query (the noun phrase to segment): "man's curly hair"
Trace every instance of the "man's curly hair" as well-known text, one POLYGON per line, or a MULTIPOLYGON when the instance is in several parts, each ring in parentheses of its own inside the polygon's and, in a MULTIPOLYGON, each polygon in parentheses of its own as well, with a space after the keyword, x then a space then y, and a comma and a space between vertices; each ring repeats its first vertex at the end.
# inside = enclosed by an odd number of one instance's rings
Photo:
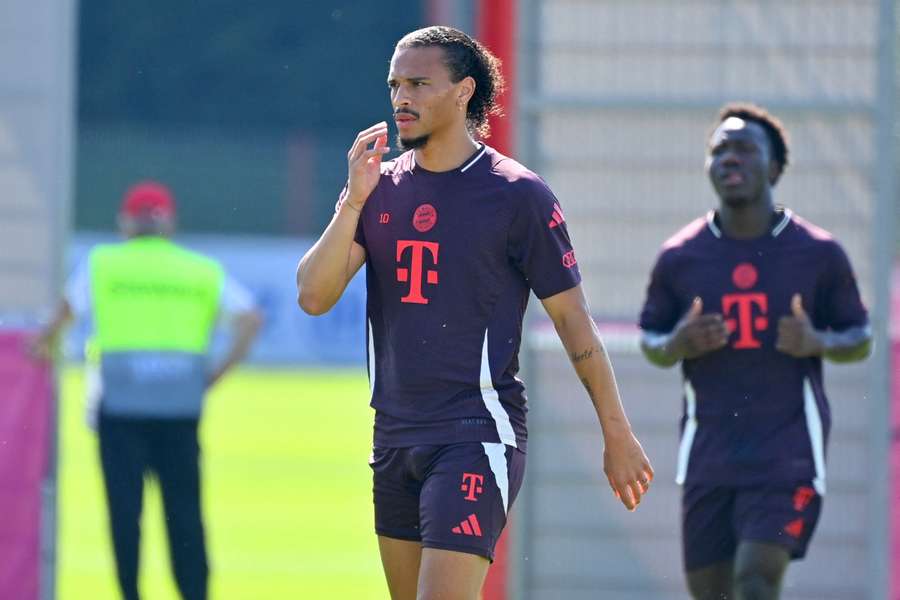
POLYGON ((502 108, 498 102, 498 97, 504 89, 505 83, 501 71, 501 61, 479 42, 460 30, 444 26, 433 26, 414 31, 403 37, 397 44, 397 49, 437 46, 444 50, 444 62, 450 73, 451 81, 456 83, 467 77, 472 77, 475 82, 475 90, 468 103, 466 116, 469 129, 483 138, 489 137, 490 131, 488 120, 489 115, 502 116, 502 108))
POLYGON ((773 186, 783 173, 789 162, 788 133, 780 120, 772 115, 765 109, 752 103, 728 103, 720 109, 717 126, 732 116, 748 121, 756 123, 762 127, 768 137, 772 153, 772 158, 779 165, 779 171, 773 182, 773 186))

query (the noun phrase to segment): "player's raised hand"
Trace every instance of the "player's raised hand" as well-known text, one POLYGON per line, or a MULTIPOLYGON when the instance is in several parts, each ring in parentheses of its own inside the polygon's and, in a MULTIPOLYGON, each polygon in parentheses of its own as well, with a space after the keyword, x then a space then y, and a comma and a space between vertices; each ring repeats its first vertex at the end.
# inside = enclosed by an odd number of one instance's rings
POLYGON ((641 501, 643 495, 647 493, 654 474, 651 464, 639 442, 630 430, 621 435, 604 434, 604 470, 612 491, 628 510, 633 511, 641 501))
POLYGON ((670 344, 673 353, 681 359, 692 359, 720 349, 727 345, 730 333, 721 314, 717 313, 703 314, 703 304, 701 298, 695 297, 688 311, 677 325, 673 331, 670 344))
POLYGON ((359 212, 378 183, 380 176, 380 164, 383 155, 391 150, 387 145, 387 123, 382 121, 359 133, 347 156, 348 162, 348 187, 344 202, 349 202, 351 207, 359 212), (373 147, 369 148, 371 143, 373 147))
POLYGON ((798 358, 821 355, 825 348, 819 334, 814 328, 802 304, 802 296, 797 292, 791 299, 791 315, 780 317, 778 324, 778 333, 776 343, 776 349, 791 356, 798 358))

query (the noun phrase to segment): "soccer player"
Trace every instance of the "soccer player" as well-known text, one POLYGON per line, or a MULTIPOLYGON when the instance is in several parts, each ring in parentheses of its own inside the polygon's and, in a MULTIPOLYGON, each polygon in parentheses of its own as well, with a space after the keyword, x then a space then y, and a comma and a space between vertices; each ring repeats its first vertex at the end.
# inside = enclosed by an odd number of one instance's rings
POLYGON ((790 560, 803 558, 819 516, 825 491, 825 447, 830 427, 830 413, 823 387, 822 358, 845 363, 867 357, 872 337, 848 257, 831 235, 773 202, 773 189, 788 164, 787 134, 779 121, 757 105, 725 105, 708 143, 706 170, 719 199, 719 207, 691 223, 665 243, 653 270, 640 320, 643 352, 652 363, 666 368, 681 361, 684 385, 684 411, 676 480, 684 486, 682 508, 683 559, 690 591, 695 599, 778 599, 782 578, 790 560))
POLYGON ((559 203, 540 177, 475 138, 487 134, 486 116, 499 110, 495 99, 503 84, 497 58, 465 33, 448 27, 430 27, 407 34, 396 46, 387 80, 402 156, 386 162, 388 127, 383 121, 359 133, 348 154, 349 179, 330 225, 297 266, 298 304, 311 315, 329 311, 359 268, 366 264, 369 374, 375 418, 373 454, 375 525, 388 586, 393 600, 429 599, 470 600, 477 598, 507 515, 522 482, 526 448, 524 384, 516 377, 524 311, 531 289, 541 299, 596 409, 605 438, 604 466, 611 488, 629 510, 636 508, 654 473, 622 409, 612 371, 583 294, 575 258, 559 203))

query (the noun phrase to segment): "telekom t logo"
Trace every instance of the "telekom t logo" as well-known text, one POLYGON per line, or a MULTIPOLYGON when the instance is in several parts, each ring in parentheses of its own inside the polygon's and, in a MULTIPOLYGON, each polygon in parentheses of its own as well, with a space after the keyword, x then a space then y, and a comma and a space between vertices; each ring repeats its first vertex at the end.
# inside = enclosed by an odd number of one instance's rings
MULTIPOLYGON (((439 243, 435 242, 412 240, 397 240, 396 261, 401 264, 407 249, 409 249, 410 259, 409 267, 397 267, 397 281, 410 283, 409 293, 401 298, 401 302, 407 303, 428 304, 430 300, 422 295, 423 278, 423 264, 426 251, 430 254, 432 265, 437 266, 438 260, 439 243)), ((431 269, 424 269, 424 278, 426 283, 433 285, 438 284, 438 271, 431 269)))
POLYGON ((725 294, 722 299, 723 313, 726 317, 725 323, 730 331, 738 331, 738 338, 733 347, 737 349, 744 349, 759 348, 762 343, 753 336, 754 331, 764 331, 768 326, 768 319, 765 315, 767 311, 767 296, 763 293, 736 293, 734 294, 725 294), (732 312, 732 308, 736 308, 737 319, 728 317, 732 312), (759 309, 760 315, 754 316, 754 307, 759 309))
POLYGON ((467 494, 464 499, 468 501, 477 501, 477 494, 483 493, 483 484, 484 476, 479 474, 467 473, 463 473, 462 480, 461 490, 467 494))
MULTIPOLYGON (((761 347, 761 342, 753 336, 754 332, 762 331, 768 328, 768 298, 766 294, 761 292, 745 292, 741 293, 724 294, 722 298, 722 312, 726 316, 725 323, 730 332, 738 331, 738 338, 732 347, 736 349, 751 349, 761 347), (733 308, 737 318, 730 317, 733 308), (759 312, 754 316, 754 307, 759 312)), ((755 267, 749 263, 742 263, 737 265, 732 274, 732 281, 738 288, 746 290, 751 288, 758 282, 758 273, 755 267)))

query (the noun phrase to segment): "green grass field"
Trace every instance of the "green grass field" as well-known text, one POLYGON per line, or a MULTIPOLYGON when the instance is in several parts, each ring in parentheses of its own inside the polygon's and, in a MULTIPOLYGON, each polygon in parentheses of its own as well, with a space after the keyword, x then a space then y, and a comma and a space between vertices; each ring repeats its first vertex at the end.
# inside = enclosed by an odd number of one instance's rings
MULTIPOLYGON (((372 411, 367 407, 368 387, 362 371, 278 371, 244 370, 230 375, 209 394, 202 428, 204 501, 211 569, 211 600, 325 599, 387 599, 373 529, 370 470, 367 464, 371 443, 372 411)), ((95 436, 84 424, 82 380, 79 369, 69 368, 62 372, 60 432, 58 567, 58 599, 63 600, 109 600, 118 599, 95 436)), ((151 484, 145 492, 141 565, 141 590, 148 600, 178 599, 170 573, 158 488, 151 484)))

